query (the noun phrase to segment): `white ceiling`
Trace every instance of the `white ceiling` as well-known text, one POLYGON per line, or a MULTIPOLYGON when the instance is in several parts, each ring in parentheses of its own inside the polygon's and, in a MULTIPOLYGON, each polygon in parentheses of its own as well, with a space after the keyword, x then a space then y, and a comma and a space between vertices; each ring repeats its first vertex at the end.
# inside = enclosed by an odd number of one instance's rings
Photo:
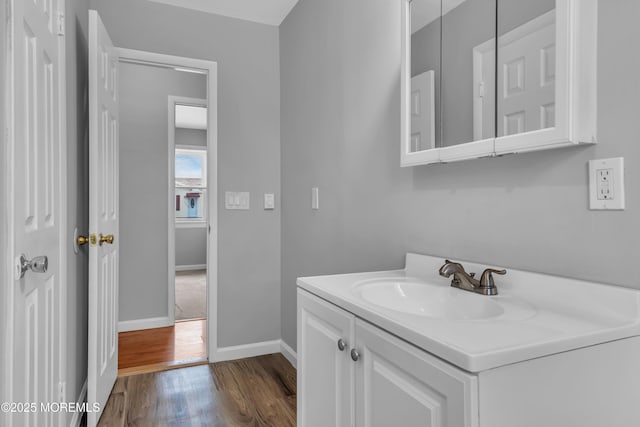
POLYGON ((216 14, 261 23, 271 25, 279 26, 281 23, 298 1, 299 0, 149 0, 156 2, 216 14))

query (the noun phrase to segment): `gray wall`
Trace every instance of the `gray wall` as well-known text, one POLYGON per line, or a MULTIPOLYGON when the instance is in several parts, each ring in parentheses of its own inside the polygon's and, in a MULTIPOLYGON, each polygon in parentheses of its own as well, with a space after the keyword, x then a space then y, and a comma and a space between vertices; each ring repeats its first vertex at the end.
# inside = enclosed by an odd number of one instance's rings
MULTIPOLYGON (((87 376, 88 293, 88 246, 82 247, 77 255, 73 253, 71 239, 74 227, 78 227, 79 232, 84 235, 88 234, 89 221, 88 208, 89 204, 88 143, 88 2, 81 0, 67 0, 65 19, 66 29, 67 115, 67 233, 69 244, 66 255, 68 269, 67 288, 67 307, 66 320, 67 324, 66 393, 66 401, 77 401, 87 376)), ((69 413, 67 419, 69 424, 73 414, 69 413)))
POLYGON ((207 137, 206 130, 193 129, 179 128, 175 128, 175 144, 202 146, 206 147, 207 143, 207 137))
POLYGON ((636 84, 636 70, 640 69, 640 50, 628 48, 630 40, 640 40, 640 2, 629 0, 599 3, 598 114, 599 145, 468 161, 438 166, 399 168, 399 113, 400 9, 397 2, 382 0, 302 0, 282 24, 280 36, 281 78, 283 230, 282 251, 282 336, 288 344, 296 348, 295 277, 305 275, 402 268, 404 252, 411 251, 640 288, 635 269, 640 252, 637 236, 640 225, 638 194, 640 151, 640 129, 636 124, 640 113, 640 85, 636 84), (588 159, 625 156, 627 208, 624 212, 588 211, 587 164, 588 159), (310 206, 310 187, 320 186, 321 210, 312 213, 310 206))
POLYGON ((98 10, 115 44, 122 47, 217 61, 218 65, 218 201, 220 208, 218 214, 218 346, 230 346, 276 339, 280 336, 280 210, 266 211, 261 209, 262 193, 274 192, 279 201, 280 177, 280 106, 279 33, 276 27, 228 18, 141 0, 92 0, 90 5, 98 10), (224 191, 251 191, 251 211, 224 211, 224 191))
POLYGON ((168 261, 169 188, 168 151, 168 99, 170 95, 187 97, 206 98, 206 78, 202 75, 137 64, 120 63, 119 71, 120 119, 120 285, 119 299, 120 320, 125 321, 168 316, 168 274, 165 266, 168 261))
POLYGON ((175 263, 176 267, 183 266, 189 266, 206 264, 206 228, 202 227, 200 228, 176 228, 175 233, 175 263))

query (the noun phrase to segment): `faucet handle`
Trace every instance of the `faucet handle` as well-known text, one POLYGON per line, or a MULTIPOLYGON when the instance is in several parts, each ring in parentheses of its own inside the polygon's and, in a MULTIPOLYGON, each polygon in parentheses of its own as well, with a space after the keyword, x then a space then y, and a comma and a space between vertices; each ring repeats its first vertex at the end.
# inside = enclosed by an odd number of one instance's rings
POLYGON ((490 268, 486 268, 483 272, 481 276, 480 283, 480 287, 487 288, 496 288, 495 283, 493 278, 493 274, 505 275, 507 271, 505 269, 499 270, 490 268))

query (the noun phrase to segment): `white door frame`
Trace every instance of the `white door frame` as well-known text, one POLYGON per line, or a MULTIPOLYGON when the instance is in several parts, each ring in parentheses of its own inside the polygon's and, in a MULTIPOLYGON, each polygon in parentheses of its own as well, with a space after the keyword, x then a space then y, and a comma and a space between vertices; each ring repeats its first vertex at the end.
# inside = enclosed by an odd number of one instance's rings
MULTIPOLYGON (((2 6, 0 10, 0 33, 2 37, 2 48, 0 60, 0 83, 2 87, 0 94, 0 136, 2 140, 0 144, 0 200, 7 201, 11 196, 11 163, 9 159, 11 155, 7 138, 8 129, 10 120, 10 111, 11 100, 9 96, 10 90, 9 69, 11 65, 9 58, 10 50, 9 46, 11 29, 7 22, 9 17, 5 14, 8 10, 2 6)), ((0 241, 0 349, 0 376, 8 380, 0 382, 0 402, 10 402, 11 396, 10 384, 11 366, 10 332, 12 329, 11 296, 11 289, 7 284, 12 283, 11 256, 11 249, 13 242, 8 238, 0 241)), ((3 207, 0 211, 0 236, 10 236, 10 227, 11 215, 8 209, 3 207)))
MULTIPOLYGON (((207 354, 209 362, 217 360, 218 351, 217 330, 217 288, 218 231, 217 224, 218 215, 217 154, 218 118, 217 107, 217 62, 176 56, 122 48, 117 48, 120 60, 144 65, 159 66, 165 68, 182 68, 200 70, 207 76, 207 188, 208 202, 207 211, 208 223, 207 250, 207 323, 206 327, 207 337, 207 354)), ((169 287, 173 282, 173 292, 169 292, 168 316, 172 323, 175 319, 174 309, 175 289, 175 281, 170 281, 169 287)), ((169 277, 175 274, 175 252, 168 259, 168 269, 174 268, 169 277)), ((175 226, 174 214, 172 211, 169 220, 175 226)), ((169 158, 170 168, 174 168, 171 154, 169 158)), ((172 234, 170 233, 170 247, 172 234)), ((173 190, 168 192, 173 195, 173 190)), ((175 186, 174 182, 169 184, 175 186)))
MULTIPOLYGON (((168 187, 169 189, 168 218, 168 309, 169 319, 172 324, 175 323, 175 274, 176 270, 175 259, 175 238, 176 228, 201 228, 200 224, 186 224, 177 225, 175 215, 175 152, 176 148, 175 137, 175 105, 185 105, 203 107, 207 107, 207 99, 176 96, 170 95, 168 98, 168 167, 169 174, 168 187)), ((201 149, 206 149, 208 154, 209 148, 209 138, 207 138, 207 147, 192 146, 188 148, 201 149)), ((203 227, 206 230, 209 213, 207 208, 206 213, 205 223, 203 227)), ((210 196, 209 190, 207 186, 207 201, 210 196)), ((207 169, 207 185, 209 184, 208 173, 207 169)))
MULTIPOLYGON (((3 41, 0 47, 0 83, 2 95, 0 100, 0 200, 7 205, 0 210, 0 248, 0 376, 4 380, 0 382, 0 402, 13 402, 13 369, 14 351, 13 347, 14 313, 12 301, 14 297, 13 254, 14 241, 12 232, 14 221, 13 209, 10 204, 15 192, 15 170, 13 162, 14 150, 14 113, 12 107, 14 103, 13 76, 13 28, 14 23, 13 8, 14 0, 7 0, 0 13, 0 32, 3 41)), ((67 396, 66 382, 67 374, 66 364, 67 336, 67 263, 69 247, 67 204, 67 138, 66 65, 66 36, 63 31, 58 37, 58 105, 58 129, 59 137, 57 153, 60 168, 57 172, 60 200, 56 205, 55 215, 61 218, 58 245, 60 249, 58 271, 59 299, 57 305, 59 320, 59 368, 58 401, 74 401, 78 396, 67 396)), ((66 0, 54 0, 52 13, 64 15, 66 8, 66 0)), ((67 415, 63 410, 56 417, 60 423, 66 423, 67 415)))

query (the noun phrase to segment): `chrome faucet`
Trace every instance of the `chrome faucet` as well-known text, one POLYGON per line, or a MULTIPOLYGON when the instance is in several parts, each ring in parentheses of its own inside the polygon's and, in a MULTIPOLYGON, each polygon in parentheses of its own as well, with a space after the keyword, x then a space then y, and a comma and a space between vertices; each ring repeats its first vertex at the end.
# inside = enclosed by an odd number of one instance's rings
POLYGON ((457 288, 489 296, 499 294, 493 278, 493 274, 497 274, 502 275, 506 274, 506 270, 499 270, 488 268, 483 271, 480 280, 475 279, 475 273, 468 274, 460 263, 453 262, 449 260, 445 260, 445 264, 439 269, 439 274, 444 277, 449 277, 453 275, 451 286, 457 288))

